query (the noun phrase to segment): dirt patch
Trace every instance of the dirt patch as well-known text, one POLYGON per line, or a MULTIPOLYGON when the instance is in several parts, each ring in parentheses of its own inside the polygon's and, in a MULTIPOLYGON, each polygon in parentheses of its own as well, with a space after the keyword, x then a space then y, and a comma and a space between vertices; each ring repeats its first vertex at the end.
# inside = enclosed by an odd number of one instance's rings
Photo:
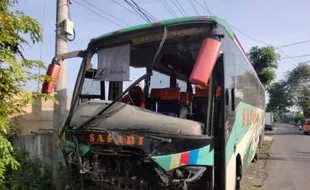
POLYGON ((263 184, 267 177, 267 173, 265 171, 266 164, 269 157, 269 153, 272 143, 272 137, 268 135, 265 135, 263 146, 260 150, 260 155, 259 160, 255 163, 251 163, 246 172, 243 176, 241 182, 241 189, 244 190, 259 190, 262 188, 263 184))

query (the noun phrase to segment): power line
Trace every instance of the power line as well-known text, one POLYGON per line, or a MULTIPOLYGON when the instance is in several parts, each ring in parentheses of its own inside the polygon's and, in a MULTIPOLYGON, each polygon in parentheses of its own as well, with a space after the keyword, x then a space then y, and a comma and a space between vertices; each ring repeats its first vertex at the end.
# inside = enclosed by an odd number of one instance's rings
MULTIPOLYGON (((203 0, 206 10, 210 13, 209 14, 214 16, 216 15, 212 12, 211 11, 208 6, 205 0, 203 0)), ((194 1, 200 5, 200 2, 199 4, 196 0, 194 1)), ((202 4, 201 6, 203 7, 202 4)))
POLYGON ((205 1, 204 2, 205 6, 204 6, 201 4, 196 0, 193 1, 200 6, 202 8, 208 11, 209 14, 215 16, 215 14, 211 12, 205 1))
POLYGON ((119 6, 125 9, 138 17, 143 19, 144 20, 145 20, 143 16, 141 17, 142 16, 137 13, 124 6, 118 2, 114 0, 110 0, 119 6))
MULTIPOLYGON (((297 62, 301 62, 299 60, 295 59, 296 58, 290 56, 279 48, 283 48, 283 46, 281 47, 277 47, 267 43, 263 42, 252 37, 248 35, 236 27, 232 25, 229 25, 233 28, 242 34, 250 39, 252 39, 252 40, 265 45, 270 46, 271 46, 286 56, 286 58, 288 58, 297 62)), ((215 15, 213 12, 212 13, 208 6, 205 0, 203 0, 203 1, 205 5, 205 7, 204 7, 198 2, 196 1, 198 0, 194 0, 195 2, 210 13, 210 15, 216 16, 215 15)), ((285 47, 286 47, 292 44, 287 44, 289 45, 285 45, 285 47)))
POLYGON ((77 1, 74 1, 74 2, 83 7, 91 12, 92 12, 97 15, 105 19, 106 20, 111 22, 120 27, 124 27, 122 26, 110 19, 105 17, 105 16, 102 15, 96 12, 89 8, 77 1))
POLYGON ((140 6, 136 3, 135 2, 134 0, 131 0, 132 2, 133 3, 129 2, 129 0, 124 0, 130 7, 142 17, 143 17, 144 20, 148 22, 151 22, 151 20, 155 20, 155 18, 154 17, 144 10, 145 11, 142 11, 140 6))
POLYGON ((197 9, 191 0, 189 0, 189 2, 196 13, 198 17, 199 15, 199 13, 197 9))
POLYGON ((127 0, 123 0, 130 6, 131 6, 132 10, 133 9, 139 14, 143 17, 144 17, 147 22, 151 22, 150 18, 136 6, 128 1, 127 0))
POLYGON ((310 54, 306 54, 304 55, 295 56, 287 57, 280 58, 283 59, 292 58, 296 58, 309 57, 310 55, 310 54))
POLYGON ((125 25, 130 26, 126 23, 125 23, 111 14, 107 12, 102 9, 99 8, 93 4, 89 3, 88 1, 82 0, 80 0, 92 7, 106 14, 107 15, 108 15, 119 22, 120 22, 125 25))
POLYGON ((282 48, 296 45, 305 43, 310 42, 310 38, 309 40, 306 40, 294 43, 285 45, 284 45, 277 48, 282 48))
POLYGON ((170 1, 166 2, 167 1, 163 0, 167 5, 169 8, 170 9, 172 9, 171 10, 175 16, 176 18, 177 16, 177 15, 174 11, 172 7, 170 7, 169 3, 168 2, 170 1))
POLYGON ((185 15, 187 16, 186 12, 181 5, 178 0, 176 0, 176 2, 182 10, 185 15))
POLYGON ((138 4, 133 0, 131 0, 141 12, 145 13, 146 15, 154 21, 158 20, 155 18, 157 17, 155 17, 150 13, 143 8, 143 7, 138 4))
POLYGON ((151 22, 150 21, 146 16, 145 18, 145 15, 138 10, 135 6, 126 0, 124 0, 125 2, 125 4, 126 2, 128 6, 129 5, 136 13, 137 14, 144 20, 147 22, 151 22))
POLYGON ((301 62, 299 60, 295 59, 296 58, 290 56, 279 48, 270 44, 263 42, 252 37, 248 35, 239 29, 232 25, 230 25, 230 26, 242 34, 250 39, 252 39, 252 40, 265 45, 270 46, 271 46, 283 54, 288 58, 293 60, 297 62, 301 62))
POLYGON ((170 6, 168 2, 170 1, 166 2, 167 1, 163 0, 166 4, 169 9, 171 9, 171 10, 176 18, 177 16, 177 15, 173 8, 171 7, 170 6))
POLYGON ((175 0, 171 0, 174 5, 178 10, 181 14, 183 16, 185 16, 181 10, 174 1, 175 0))
POLYGON ((168 10, 168 11, 171 15, 172 17, 176 17, 176 15, 174 15, 172 11, 169 9, 167 5, 166 5, 164 0, 160 0, 161 3, 166 10, 168 10))

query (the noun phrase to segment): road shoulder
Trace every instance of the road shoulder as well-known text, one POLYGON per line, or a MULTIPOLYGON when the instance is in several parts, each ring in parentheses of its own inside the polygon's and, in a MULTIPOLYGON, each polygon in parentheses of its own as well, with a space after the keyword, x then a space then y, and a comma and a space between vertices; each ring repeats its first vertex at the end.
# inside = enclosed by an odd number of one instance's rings
POLYGON ((272 135, 275 131, 271 131, 273 132, 265 132, 264 141, 263 140, 263 145, 260 149, 260 155, 259 160, 255 163, 251 163, 243 177, 241 181, 241 189, 244 190, 258 190, 262 188, 264 182, 267 178, 267 174, 265 169, 266 167, 267 161, 269 157, 269 151, 270 151, 273 140, 272 135))

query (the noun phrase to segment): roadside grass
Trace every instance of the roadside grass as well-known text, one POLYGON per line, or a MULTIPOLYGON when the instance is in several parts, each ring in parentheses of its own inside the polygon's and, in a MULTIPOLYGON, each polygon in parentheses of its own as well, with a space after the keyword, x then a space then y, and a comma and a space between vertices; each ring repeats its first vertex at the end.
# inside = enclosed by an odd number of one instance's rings
POLYGON ((263 147, 260 149, 260 159, 267 160, 269 156, 269 152, 271 148, 272 142, 273 141, 264 141, 263 147))

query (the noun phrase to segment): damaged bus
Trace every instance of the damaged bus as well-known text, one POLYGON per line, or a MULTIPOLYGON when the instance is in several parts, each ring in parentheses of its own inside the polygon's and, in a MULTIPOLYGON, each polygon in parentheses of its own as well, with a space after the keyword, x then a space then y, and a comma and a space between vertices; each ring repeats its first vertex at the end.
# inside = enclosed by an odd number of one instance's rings
POLYGON ((167 20, 135 26, 111 32, 91 40, 86 50, 76 51, 56 56, 48 68, 47 73, 54 81, 44 81, 42 88, 42 93, 52 93, 53 89, 61 68, 60 60, 78 57, 82 59, 75 86, 69 114, 60 134, 61 145, 69 173, 71 189, 109 189, 113 190, 126 189, 142 190, 177 189, 221 189, 226 190, 239 189, 242 176, 251 162, 258 160, 259 147, 263 140, 265 96, 265 91, 247 55, 229 25, 223 20, 214 16, 207 17, 188 17, 167 20), (141 75, 125 88, 130 78, 131 68, 140 69, 141 75))

